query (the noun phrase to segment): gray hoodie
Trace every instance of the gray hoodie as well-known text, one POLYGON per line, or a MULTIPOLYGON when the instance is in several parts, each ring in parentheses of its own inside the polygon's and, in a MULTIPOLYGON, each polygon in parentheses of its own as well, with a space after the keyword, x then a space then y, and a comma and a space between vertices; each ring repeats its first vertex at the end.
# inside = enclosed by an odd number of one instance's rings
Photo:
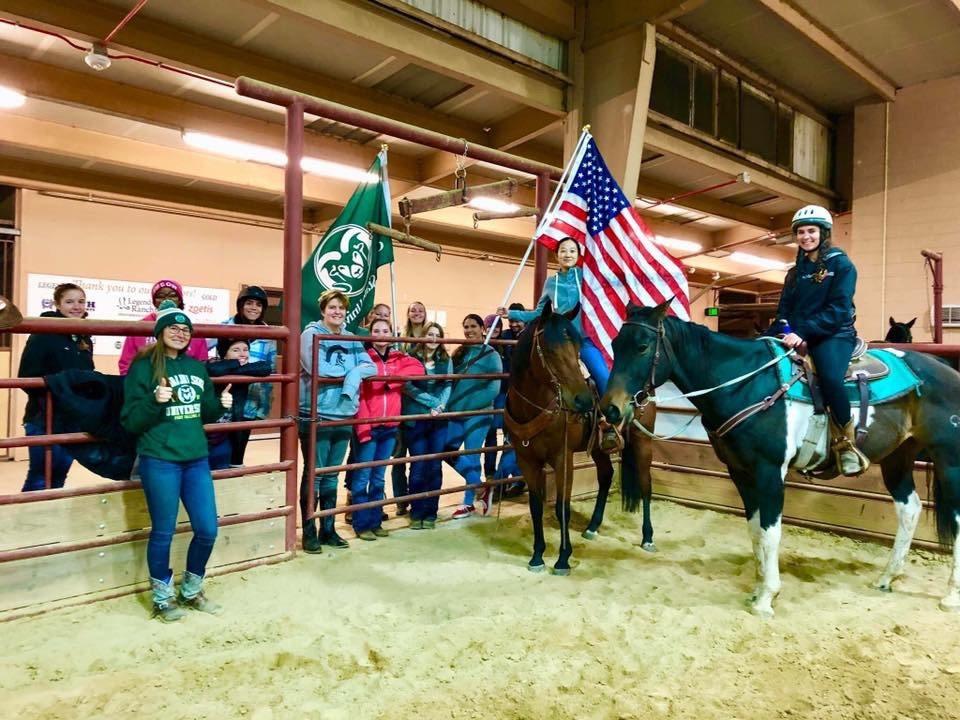
MULTIPOLYGON (((363 379, 376 374, 376 367, 361 342, 350 340, 355 335, 345 330, 339 333, 345 340, 333 339, 321 340, 319 344, 317 375, 321 378, 341 378, 343 383, 318 385, 317 415, 324 419, 340 419, 353 417, 358 411, 360 383, 363 379)), ((318 320, 307 325, 301 335, 300 358, 301 369, 300 378, 300 415, 304 418, 310 416, 310 380, 313 364, 312 359, 313 335, 335 334, 318 320)))

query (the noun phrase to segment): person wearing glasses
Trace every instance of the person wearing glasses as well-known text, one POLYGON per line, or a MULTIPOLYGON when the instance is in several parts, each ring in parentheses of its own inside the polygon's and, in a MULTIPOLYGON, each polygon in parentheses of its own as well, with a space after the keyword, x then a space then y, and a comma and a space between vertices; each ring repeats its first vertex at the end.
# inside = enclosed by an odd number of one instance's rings
POLYGON ((193 333, 192 320, 173 300, 165 300, 158 309, 154 330, 155 343, 142 349, 131 364, 124 383, 124 402, 120 420, 127 430, 138 437, 137 449, 140 457, 140 474, 151 522, 151 530, 147 545, 147 560, 153 594, 154 615, 166 622, 178 621, 184 614, 181 606, 213 614, 219 613, 220 606, 207 599, 203 591, 205 569, 217 536, 217 514, 214 489, 209 463, 209 452, 203 424, 216 421, 233 403, 229 385, 218 396, 204 364, 187 354, 193 333), (174 591, 173 571, 170 567, 170 550, 181 500, 187 512, 193 532, 186 559, 186 568, 177 596, 174 591))
MULTIPOLYGON (((184 309, 184 293, 181 284, 175 280, 165 279, 156 282, 152 287, 151 294, 153 306, 158 309, 163 301, 172 301, 180 309, 184 309)), ((153 337, 141 336, 128 336, 124 341, 118 363, 119 374, 125 376, 128 372, 131 364, 143 348, 156 342, 153 337)), ((193 338, 186 351, 187 355, 203 362, 207 360, 209 353, 206 341, 201 338, 193 338)), ((143 321, 155 321, 157 317, 157 312, 151 312, 144 317, 143 321)))

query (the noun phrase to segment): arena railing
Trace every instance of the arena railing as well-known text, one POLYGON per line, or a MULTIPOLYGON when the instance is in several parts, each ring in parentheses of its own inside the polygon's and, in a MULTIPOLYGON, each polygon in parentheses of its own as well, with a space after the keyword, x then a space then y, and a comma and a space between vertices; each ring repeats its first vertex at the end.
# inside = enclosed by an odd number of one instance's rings
MULTIPOLYGON (((135 480, 107 480, 103 483, 75 488, 50 489, 52 446, 100 442, 99 438, 87 433, 53 433, 54 400, 43 378, 0 378, 0 389, 44 389, 46 402, 45 435, 0 438, 0 448, 45 447, 45 491, 0 494, 0 505, 26 504, 87 495, 106 494, 139 488, 141 483, 135 480)), ((212 472, 214 480, 282 471, 287 475, 284 506, 263 511, 219 518, 218 525, 222 527, 271 518, 284 517, 286 525, 285 535, 286 553, 293 552, 296 539, 296 505, 289 500, 296 495, 296 455, 286 458, 282 442, 279 462, 226 469, 212 472)), ((154 323, 143 321, 78 320, 55 318, 25 318, 22 322, 7 331, 20 334, 40 333, 127 336, 152 336, 154 323)), ((0 562, 34 558, 129 542, 148 537, 149 529, 74 543, 62 543, 0 552, 0 562)), ((236 338, 284 340, 289 342, 291 335, 287 327, 279 326, 212 325, 196 324, 194 328, 193 338, 236 338)), ((208 424, 204 426, 205 431, 223 432, 232 430, 283 429, 296 427, 296 408, 287 408, 281 391, 281 417, 277 419, 208 424)), ((211 379, 215 386, 268 382, 282 385, 299 382, 299 375, 295 373, 277 373, 264 377, 240 376, 223 376, 211 379)), ((262 558, 261 563, 275 562, 277 558, 262 558)), ((177 529, 178 533, 190 529, 185 526, 177 529)))
MULTIPOLYGON (((445 421, 481 415, 503 415, 503 410, 493 408, 470 411, 460 411, 376 418, 354 418, 338 420, 320 420, 316 413, 320 385, 341 384, 343 379, 318 376, 315 370, 318 365, 320 341, 331 340, 370 343, 370 336, 318 335, 312 337, 311 357, 313 371, 310 378, 310 417, 299 418, 313 427, 309 434, 304 473, 315 482, 307 483, 307 508, 316 508, 315 480, 317 476, 361 469, 404 464, 437 459, 447 460, 462 456, 512 450, 510 445, 483 446, 472 450, 455 450, 415 456, 321 467, 316 467, 316 428, 352 426, 360 424, 373 425, 414 420, 445 421)), ((483 481, 473 485, 463 485, 322 510, 311 510, 304 519, 308 520, 430 498, 472 489, 476 490, 511 483, 523 478, 503 478, 483 481)), ((505 373, 493 373, 457 374, 442 374, 393 376, 374 376, 363 379, 363 383, 376 382, 439 380, 479 380, 490 379, 503 380, 510 376, 505 373)), ((433 343, 451 345, 480 345, 485 341, 459 338, 425 338, 401 337, 390 339, 392 343, 409 344, 433 343)), ((489 345, 508 346, 516 345, 517 340, 490 340, 489 345)))

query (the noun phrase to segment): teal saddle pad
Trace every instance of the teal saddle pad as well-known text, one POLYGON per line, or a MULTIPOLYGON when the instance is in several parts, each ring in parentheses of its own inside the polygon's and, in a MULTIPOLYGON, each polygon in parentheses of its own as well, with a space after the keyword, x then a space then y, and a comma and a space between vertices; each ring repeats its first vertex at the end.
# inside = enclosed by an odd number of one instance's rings
MULTIPOLYGON (((868 384, 869 394, 869 401, 871 405, 889 402, 913 392, 919 393, 919 388, 922 382, 904 360, 900 351, 892 351, 884 349, 870 349, 866 354, 886 365, 889 369, 889 373, 883 377, 870 380, 868 384)), ((783 357, 777 365, 781 383, 788 383, 795 373, 797 368, 786 355, 786 350, 780 343, 771 341, 770 345, 774 352, 783 357)), ((812 404, 813 400, 806 382, 799 381, 790 386, 787 395, 788 399, 805 403, 812 404)), ((859 407, 860 403, 859 391, 856 382, 846 382, 845 389, 852 406, 859 407)))

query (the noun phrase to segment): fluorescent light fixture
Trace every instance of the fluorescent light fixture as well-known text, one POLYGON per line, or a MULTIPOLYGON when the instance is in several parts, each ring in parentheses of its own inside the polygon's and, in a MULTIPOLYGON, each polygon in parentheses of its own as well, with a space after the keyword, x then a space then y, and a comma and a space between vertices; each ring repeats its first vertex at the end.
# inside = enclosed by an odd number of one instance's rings
POLYGON ((782 271, 786 269, 789 264, 781 261, 744 252, 735 251, 729 255, 728 259, 731 261, 763 268, 782 271))
POLYGON ((12 109, 20 107, 25 103, 26 97, 22 92, 4 86, 0 86, 0 108, 5 109, 12 109))
POLYGON ((684 252, 699 252, 703 250, 702 246, 698 243, 690 241, 659 236, 655 236, 654 241, 662 246, 684 252))
POLYGON ((380 179, 379 175, 362 169, 335 162, 309 157, 303 157, 301 164, 302 169, 307 173, 356 182, 377 183, 380 179))
MULTIPOLYGON (((285 168, 287 160, 285 153, 275 149, 200 132, 184 131, 181 137, 186 144, 197 149, 236 159, 285 168)), ((378 182, 380 177, 363 169, 339 163, 311 157, 303 157, 301 163, 302 170, 307 173, 356 182, 378 182)))
POLYGON ((201 132, 189 131, 184 131, 181 138, 188 145, 194 148, 236 159, 272 165, 282 167, 286 165, 286 155, 282 151, 201 132))
POLYGON ((475 196, 466 204, 476 209, 485 211, 502 213, 513 212, 519 210, 520 206, 516 204, 490 196, 475 196))

